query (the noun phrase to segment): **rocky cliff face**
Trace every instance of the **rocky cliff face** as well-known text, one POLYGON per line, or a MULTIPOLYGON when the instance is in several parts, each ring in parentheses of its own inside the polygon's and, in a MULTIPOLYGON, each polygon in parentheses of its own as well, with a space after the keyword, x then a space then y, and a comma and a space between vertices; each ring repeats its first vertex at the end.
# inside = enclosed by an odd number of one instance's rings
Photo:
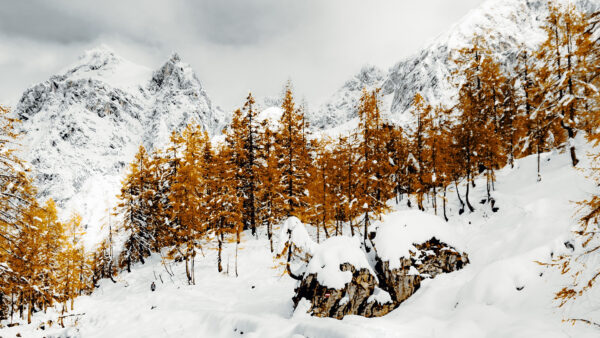
POLYGON ((52 197, 62 206, 93 180, 121 175, 141 143, 150 149, 168 142, 171 131, 181 129, 194 118, 211 133, 219 132, 224 124, 224 114, 214 106, 194 72, 175 54, 159 69, 154 71, 121 58, 105 46, 84 53, 78 62, 61 73, 26 90, 14 111, 21 121, 20 128, 23 133, 21 141, 25 158, 31 163, 37 185, 43 198, 52 197))
POLYGON ((147 88, 151 103, 146 115, 148 127, 145 131, 144 140, 151 148, 156 142, 159 147, 166 141, 164 136, 169 134, 174 130, 180 130, 192 119, 196 119, 207 130, 212 134, 218 134, 225 124, 224 113, 213 106, 207 94, 190 66, 182 62, 178 54, 173 54, 163 66, 154 72, 147 88))

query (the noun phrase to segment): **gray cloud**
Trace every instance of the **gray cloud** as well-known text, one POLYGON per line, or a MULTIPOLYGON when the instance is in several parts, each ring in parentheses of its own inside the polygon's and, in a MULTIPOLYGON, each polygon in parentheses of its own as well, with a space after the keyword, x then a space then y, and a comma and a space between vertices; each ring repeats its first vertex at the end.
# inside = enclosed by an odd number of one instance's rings
POLYGON ((191 6, 191 20, 196 20, 197 33, 204 36, 210 41, 218 44, 235 45, 245 45, 258 43, 288 32, 307 19, 306 15, 309 10, 309 1, 295 1, 261 0, 256 1, 238 0, 221 1, 217 0, 210 0, 196 3, 191 6))
POLYGON ((30 38, 38 40, 53 41, 64 43, 76 41, 83 41, 91 39, 100 34, 101 30, 90 19, 79 17, 67 12, 61 7, 52 5, 46 1, 33 0, 29 1, 2 1, 0 15, 0 30, 6 34, 30 38))
POLYGON ((258 96, 277 95, 288 78, 292 79, 300 96, 305 96, 314 108, 366 63, 386 68, 420 48, 484 0, 434 0, 420 1, 398 0, 328 0, 206 0, 202 1, 184 0, 105 0, 101 1, 81 0, 38 0, 22 1, 0 0, 0 80, 0 102, 14 102, 26 87, 47 77, 74 62, 85 49, 104 43, 126 58, 153 68, 160 66, 173 51, 179 52, 183 60, 191 64, 216 103, 227 109, 239 104, 250 89, 258 96))

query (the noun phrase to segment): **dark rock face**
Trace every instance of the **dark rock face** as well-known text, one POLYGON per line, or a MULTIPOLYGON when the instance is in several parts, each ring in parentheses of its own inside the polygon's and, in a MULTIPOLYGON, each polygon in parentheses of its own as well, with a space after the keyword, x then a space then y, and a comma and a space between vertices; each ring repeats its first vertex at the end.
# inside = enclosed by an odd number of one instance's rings
POLYGON ((414 246, 419 250, 415 256, 410 258, 414 265, 421 275, 427 274, 432 278, 442 273, 448 273, 462 269, 469 262, 467 253, 460 253, 451 247, 435 238, 433 238, 428 241, 414 246))
POLYGON ((459 270, 465 266, 468 262, 468 255, 465 253, 460 253, 451 247, 435 238, 433 238, 421 244, 415 244, 416 253, 412 253, 410 258, 401 257, 399 268, 390 269, 390 262, 381 260, 378 256, 375 270, 379 279, 381 288, 389 292, 392 298, 398 305, 408 298, 418 290, 423 279, 432 278, 442 273, 448 273, 459 270), (415 268, 411 272, 411 267, 415 268))
POLYGON ((309 313, 314 316, 341 319, 346 315, 359 315, 367 317, 377 317, 385 315, 396 308, 418 290, 422 280, 434 277, 442 273, 449 273, 463 268, 469 261, 467 253, 460 253, 450 246, 436 239, 432 238, 426 242, 414 245, 417 250, 408 257, 401 257, 398 268, 389 268, 396 265, 386 261, 382 261, 380 257, 376 256, 375 272, 377 276, 373 276, 369 269, 363 268, 358 270, 352 265, 348 263, 340 264, 340 271, 350 271, 352 275, 352 280, 341 289, 333 289, 320 284, 316 274, 306 274, 297 289, 293 299, 295 308, 303 298, 310 302, 309 313), (375 288, 380 288, 379 292, 388 293, 389 297, 375 297, 375 288))
POLYGON ((354 266, 348 263, 340 264, 340 271, 350 271, 352 274, 352 281, 346 284, 345 288, 339 290, 326 287, 322 285, 318 282, 316 274, 310 274, 301 281, 300 285, 296 290, 296 295, 293 300, 296 307, 302 298, 309 300, 311 304, 310 312, 315 316, 322 317, 330 317, 340 319, 349 314, 361 314, 368 305, 372 308, 373 304, 368 304, 368 299, 372 295, 377 282, 375 278, 368 269, 364 268, 356 270, 354 266))
POLYGON ((376 269, 378 276, 380 276, 380 287, 389 292, 392 299, 395 303, 399 304, 408 298, 417 291, 423 278, 417 274, 410 274, 411 260, 403 258, 400 261, 400 268, 394 269, 390 269, 390 263, 377 260, 376 269))

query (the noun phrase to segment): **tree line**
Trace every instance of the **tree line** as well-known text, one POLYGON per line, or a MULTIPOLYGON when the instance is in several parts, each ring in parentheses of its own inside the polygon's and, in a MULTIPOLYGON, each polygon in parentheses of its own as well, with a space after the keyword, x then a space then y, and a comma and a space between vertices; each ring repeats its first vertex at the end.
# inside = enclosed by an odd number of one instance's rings
POLYGON ((188 263, 188 281, 193 284, 193 260, 201 242, 214 241, 219 251, 217 266, 221 272, 221 248, 228 241, 239 243, 241 230, 248 229, 256 236, 258 228, 264 228, 272 247, 273 226, 286 217, 295 216, 315 227, 316 239, 342 234, 344 229, 367 240, 369 223, 389 209, 388 200, 405 201, 409 206, 424 210, 429 202, 431 210, 448 220, 447 194, 453 190, 460 204, 459 213, 476 210, 470 194, 477 177, 485 177, 487 196, 480 203, 495 211, 499 209, 493 197, 496 170, 513 163, 519 157, 536 154, 538 158, 537 177, 541 181, 540 154, 551 149, 564 149, 575 167, 579 161, 574 139, 578 132, 594 136, 598 109, 598 41, 593 38, 595 17, 580 12, 572 5, 562 5, 551 2, 545 26, 546 39, 535 52, 524 48, 501 55, 481 36, 475 36, 468 47, 453 52, 451 80, 459 89, 454 105, 432 104, 420 93, 416 93, 409 113, 411 122, 403 127, 393 124, 380 113, 380 90, 364 90, 356 109, 360 123, 352 133, 334 138, 310 134, 303 107, 295 103, 291 86, 286 86, 281 107, 283 112, 278 121, 260 120, 251 93, 242 108, 234 111, 232 121, 225 131, 225 142, 213 144, 199 124, 191 124, 181 133, 174 133, 169 146, 148 155, 142 146, 123 187, 119 207, 129 237, 116 265, 126 268, 163 248, 169 248, 169 257, 188 263))

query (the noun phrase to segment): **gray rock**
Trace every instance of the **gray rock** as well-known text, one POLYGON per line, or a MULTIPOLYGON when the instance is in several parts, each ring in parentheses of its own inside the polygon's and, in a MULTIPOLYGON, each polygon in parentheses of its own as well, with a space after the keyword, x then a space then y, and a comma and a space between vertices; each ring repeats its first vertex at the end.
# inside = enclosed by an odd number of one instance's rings
POLYGON ((376 277, 371 274, 369 270, 364 268, 356 270, 354 266, 348 263, 340 264, 340 271, 352 271, 352 280, 342 289, 333 289, 322 285, 318 282, 316 274, 309 274, 301 281, 299 286, 296 290, 296 294, 293 299, 295 308, 303 297, 311 302, 310 312, 313 316, 322 317, 330 317, 338 319, 342 319, 345 315, 354 314, 362 314, 367 305, 367 301, 373 293, 374 289, 377 284, 376 277))
POLYGON ((396 308, 418 290, 423 279, 432 278, 442 273, 449 273, 461 269, 469 262, 467 254, 458 252, 453 248, 435 238, 432 238, 426 242, 414 245, 417 250, 408 257, 400 258, 399 267, 391 269, 389 261, 383 261, 376 255, 375 276, 367 268, 357 269, 349 263, 340 264, 340 271, 352 271, 352 280, 340 289, 329 288, 320 284, 316 274, 305 274, 296 290, 293 300, 295 308, 303 298, 310 302, 309 313, 314 316, 341 319, 347 315, 358 315, 366 317, 377 317, 385 315, 396 308), (390 299, 382 302, 374 297, 377 286, 385 292, 389 293, 390 299))

